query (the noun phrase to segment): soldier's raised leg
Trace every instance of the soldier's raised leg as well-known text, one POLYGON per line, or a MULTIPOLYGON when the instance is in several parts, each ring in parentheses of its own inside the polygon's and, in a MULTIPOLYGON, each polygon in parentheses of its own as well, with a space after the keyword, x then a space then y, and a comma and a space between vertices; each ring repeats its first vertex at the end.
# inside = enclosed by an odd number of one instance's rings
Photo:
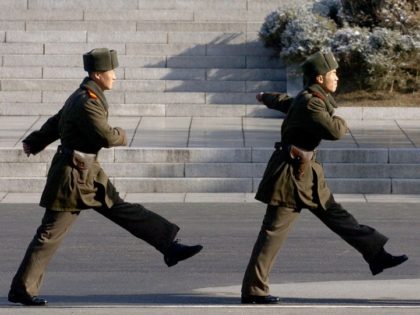
POLYGON ((110 208, 103 207, 95 209, 98 212, 125 229, 135 236, 143 240, 154 247, 163 254, 165 263, 170 267, 176 264, 180 261, 184 260, 193 256, 202 250, 202 245, 189 246, 184 245, 175 240, 175 238, 180 228, 163 217, 154 212, 150 211, 140 204, 126 202, 121 199, 110 208))
POLYGON ((384 246, 388 240, 388 238, 370 226, 359 224, 357 220, 346 210, 331 197, 327 205, 326 210, 322 209, 311 209, 310 211, 314 214, 326 225, 334 232, 359 252, 361 253, 366 262, 368 262, 372 274, 375 275, 383 271, 384 269, 394 267, 402 263, 408 259, 407 255, 393 256, 385 251, 384 246))

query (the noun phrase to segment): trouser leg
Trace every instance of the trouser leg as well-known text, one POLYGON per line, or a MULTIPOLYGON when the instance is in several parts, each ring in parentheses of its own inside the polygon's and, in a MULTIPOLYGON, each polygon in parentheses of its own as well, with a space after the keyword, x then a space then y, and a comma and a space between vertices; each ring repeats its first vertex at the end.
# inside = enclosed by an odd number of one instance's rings
POLYGON ((80 212, 62 212, 46 209, 42 222, 27 249, 25 255, 11 284, 11 291, 29 294, 31 296, 37 296, 41 285, 45 270, 48 264, 64 237, 68 232, 80 212))
POLYGON ((179 230, 178 226, 170 222, 161 216, 147 209, 140 204, 124 202, 122 199, 109 208, 98 208, 94 210, 103 215, 107 218, 125 229, 135 236, 145 241, 149 244, 153 246, 159 251, 164 254, 175 238, 175 237, 179 230))
POLYGON ((268 206, 266 212, 260 231, 252 252, 250 260, 245 273, 242 285, 242 296, 250 295, 265 296, 269 294, 269 274, 279 250, 286 238, 294 222, 300 213, 293 209, 284 207, 268 206))
POLYGON ((316 215, 320 220, 334 232, 363 255, 364 259, 369 263, 375 255, 381 250, 387 241, 389 239, 370 226, 359 224, 357 220, 339 204, 335 202, 333 198, 331 198, 327 205, 327 209, 310 209, 310 211, 316 215))

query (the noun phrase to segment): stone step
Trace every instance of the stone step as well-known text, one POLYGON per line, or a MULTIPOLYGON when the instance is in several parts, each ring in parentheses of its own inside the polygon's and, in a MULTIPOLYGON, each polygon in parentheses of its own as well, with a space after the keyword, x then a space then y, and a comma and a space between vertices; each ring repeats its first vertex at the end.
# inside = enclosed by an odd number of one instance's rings
MULTIPOLYGON (((109 111, 110 115, 117 116, 140 116, 147 117, 151 116, 156 117, 188 117, 192 116, 199 117, 282 117, 281 113, 256 105, 234 104, 177 104, 111 104, 109 111)), ((54 115, 61 108, 63 99, 59 102, 49 103, 34 103, 24 102, 14 103, 11 101, 4 103, 0 103, 0 115, 27 116, 47 116, 54 115)), ((11 99, 17 94, 9 94, 11 99)))
MULTIPOLYGON (((131 193, 174 193, 205 192, 209 193, 220 192, 226 193, 237 192, 255 192, 261 179, 245 178, 119 178, 110 178, 119 191, 131 193)), ((399 178, 391 179, 369 179, 333 178, 328 180, 328 185, 333 193, 360 194, 420 194, 420 179, 403 179, 399 178)), ((46 177, 0 177, 0 191, 4 192, 21 193, 34 193, 42 191, 46 181, 46 177)))
MULTIPOLYGON (((115 83, 123 87, 125 83, 119 83, 119 81, 148 80, 154 81, 158 80, 199 81, 197 82, 210 81, 238 81, 251 82, 256 81, 261 82, 274 82, 286 80, 286 73, 285 69, 229 69, 177 68, 150 68, 129 67, 125 68, 117 68, 116 73, 118 79, 115 83)), ((72 82, 72 86, 79 83, 86 74, 81 68, 73 67, 52 67, 30 66, 23 67, 11 66, 0 67, 0 80, 6 82, 13 79, 10 85, 14 83, 25 86, 26 82, 36 82, 41 79, 46 82, 51 82, 55 84, 52 79, 65 83, 66 79, 72 82)))
MULTIPOLYGON (((84 14, 83 9, 75 10, 53 10, 35 9, 33 10, 27 9, 27 3, 26 3, 24 7, 20 7, 6 6, 2 7, 7 9, 0 10, 0 20, 3 21, 62 21, 83 21, 83 16, 84 14)), ((14 3, 14 0, 10 1, 14 3)), ((28 1, 23 0, 24 2, 28 1)))
MULTIPOLYGON (((195 148, 219 148, 223 147, 242 148, 250 148, 273 147, 274 142, 279 141, 282 118, 238 117, 205 116, 201 117, 191 116, 172 117, 136 116, 109 116, 110 126, 123 126, 126 131, 129 147, 136 148, 151 148, 155 147, 166 148, 182 147, 195 148)), ((419 146, 418 120, 347 120, 350 130, 340 141, 326 141, 321 144, 321 149, 334 148, 413 148, 419 146)), ((0 127, 2 136, 0 140, 0 147, 12 147, 21 145, 20 141, 31 132, 40 128, 50 116, 0 116, 0 127)), ((349 111, 345 116, 356 117, 358 112, 349 111)))
MULTIPOLYGON (((80 57, 80 54, 99 46, 109 47, 118 51, 119 56, 168 56, 169 59, 172 56, 258 56, 271 56, 272 52, 264 47, 262 43, 257 41, 251 41, 239 44, 219 43, 209 41, 203 44, 191 43, 137 43, 131 42, 125 43, 104 41, 100 43, 45 43, 45 55, 76 55, 80 57)), ((43 54, 39 50, 39 44, 33 43, 6 43, 1 49, 7 54, 19 54, 19 45, 29 48, 25 53, 28 54, 32 51, 36 54, 43 54)))
MULTIPOLYGON (((214 92, 209 93, 195 92, 181 92, 153 93, 129 91, 125 93, 125 102, 129 104, 203 104, 255 104, 255 92, 247 92, 241 93, 237 92, 227 93, 220 93, 214 92)), ((67 98, 62 94, 52 92, 51 97, 56 99, 56 101, 64 100, 67 98)), ((115 97, 119 97, 116 93, 115 97)))
POLYGON ((8 43, 46 43, 50 42, 55 43, 83 43, 90 42, 94 43, 101 42, 107 42, 123 43, 127 42, 148 43, 161 43, 163 44, 168 42, 168 33, 164 32, 97 32, 77 31, 7 31, 5 35, 5 41, 8 43))
MULTIPOLYGON (((130 91, 124 92, 116 91, 107 92, 107 101, 112 104, 201 104, 250 104, 255 105, 255 92, 231 92, 233 93, 213 92, 208 93, 202 92, 146 92, 130 91)), ((0 91, 0 103, 42 103, 40 102, 54 103, 62 105, 69 96, 68 91, 0 91)))
MULTIPOLYGON (((139 9, 164 9, 168 10, 179 9, 210 9, 215 7, 229 9, 247 9, 247 0, 234 0, 228 1, 218 0, 202 1, 204 0, 170 1, 165 0, 158 3, 153 3, 153 1, 123 0, 105 0, 99 1, 89 0, 85 0, 83 5, 87 8, 92 9, 110 10, 123 9, 130 10, 139 9)), ((29 2, 31 8, 40 9, 76 9, 80 7, 80 1, 69 0, 65 1, 47 0, 33 0, 29 2)))
MULTIPOLYGON (((210 163, 132 163, 120 162, 118 163, 101 163, 109 176, 114 177, 121 177, 128 178, 132 177, 161 178, 165 177, 172 178, 260 178, 264 172, 267 163, 222 163, 218 162, 210 163)), ((325 176, 328 178, 369 178, 373 179, 380 178, 395 178, 420 179, 420 165, 416 164, 378 164, 342 163, 324 163, 325 176)), ((46 176, 49 166, 49 162, 31 163, 33 162, 0 162, 0 177, 39 177, 46 176)))
MULTIPOLYGON (((280 6, 290 5, 289 1, 281 0, 232 0, 228 1, 222 0, 169 0, 161 1, 139 0, 83 0, 83 7, 87 9, 106 10, 113 11, 122 9, 126 10, 147 9, 167 10, 182 9, 200 9, 205 10, 217 8, 227 10, 273 10, 280 6)), ((17 9, 35 9, 40 10, 51 9, 55 10, 60 9, 80 9, 80 0, 68 0, 64 1, 50 0, 2 0, 0 3, 0 8, 17 9)), ((304 3, 306 0, 301 0, 300 3, 304 3)))
POLYGON ((107 31, 122 32, 142 32, 146 31, 169 32, 212 32, 235 33, 259 33, 262 22, 234 22, 226 21, 222 22, 172 21, 152 21, 148 20, 139 22, 134 20, 128 21, 123 20, 93 21, 55 21, 57 20, 48 21, 28 20, 8 21, 0 20, 0 29, 4 31, 66 31, 70 29, 74 31, 103 32, 107 31))
POLYGON ((15 22, 7 28, 1 28, 5 30, 47 31, 83 30, 101 32, 109 31, 126 32, 132 32, 137 31, 142 32, 146 31, 179 32, 207 32, 244 33, 251 30, 257 33, 262 23, 252 22, 245 22, 241 23, 233 22, 221 22, 217 23, 211 22, 179 21, 143 21, 139 22, 135 20, 111 20, 109 21, 27 21, 26 28, 20 23, 15 22))
MULTIPOLYGON (((252 192, 252 179, 220 178, 159 178, 110 178, 113 183, 122 191, 130 190, 130 192, 217 192, 252 192)), ((10 177, 8 178, 0 178, 0 190, 6 192, 41 192, 45 184, 45 177, 36 177, 18 178, 10 177)))
MULTIPOLYGON (((137 22, 154 21, 169 22, 167 21, 204 23, 211 22, 220 22, 224 23, 231 22, 263 22, 264 20, 271 11, 266 9, 239 9, 235 10, 229 9, 223 9, 223 6, 216 9, 212 8, 183 8, 167 9, 160 7, 157 9, 124 9, 101 6, 101 10, 93 10, 85 5, 81 6, 80 1, 78 6, 74 8, 55 8, 53 6, 46 9, 36 8, 16 8, 10 7, 6 10, 0 10, 0 20, 5 21, 79 21, 133 21, 137 22)), ((67 3, 64 1, 59 1, 60 4, 67 3)), ((230 3, 230 1, 224 1, 224 3, 230 3)), ((100 0, 96 3, 102 3, 100 0)), ((53 0, 55 4, 57 1, 53 0)))
MULTIPOLYGON (((174 92, 166 92, 174 97, 162 98, 156 103, 152 97, 148 98, 153 103, 142 103, 143 99, 132 99, 133 103, 125 103, 124 93, 114 91, 106 94, 110 104, 109 112, 112 117, 147 117, 151 116, 160 117, 248 117, 281 118, 285 116, 280 112, 255 103, 255 93, 249 93, 247 103, 241 103, 231 104, 223 102, 220 97, 220 104, 203 103, 206 101, 210 103, 211 99, 206 99, 207 93, 201 96, 192 91, 190 95, 195 99, 188 99, 188 93, 174 92)), ((0 115, 7 116, 50 116, 58 112, 69 95, 67 92, 12 91, 0 92, 0 115)), ((336 110, 338 115, 355 121, 373 120, 377 122, 397 121, 414 134, 418 131, 416 120, 420 120, 420 107, 410 107, 403 110, 399 107, 341 107, 336 110)), ((372 126, 373 130, 381 128, 372 126)), ((146 97, 154 93, 146 93, 146 97)))
MULTIPOLYGON (((267 162, 273 151, 273 148, 244 147, 246 148, 117 148, 101 150, 99 159, 107 172, 120 190, 126 192, 253 192, 259 183, 267 162)), ((326 177, 332 190, 337 193, 396 193, 403 194, 418 193, 420 189, 420 149, 387 148, 379 149, 320 148, 317 153, 317 159, 324 164, 326 177)), ((20 148, 0 148, 0 191, 11 192, 38 192, 42 190, 50 162, 55 152, 55 148, 51 147, 34 156, 27 158, 20 148)))
MULTIPOLYGON (((212 9, 216 8, 220 9, 237 10, 242 10, 249 9, 247 10, 269 11, 274 10, 281 6, 282 7, 294 4, 286 0, 232 0, 228 1, 222 0, 167 0, 159 2, 144 0, 139 0, 139 9, 188 9, 192 8, 197 9, 212 9)), ((308 0, 299 0, 298 3, 310 2, 308 0)))
MULTIPOLYGON (((63 46, 57 44, 71 44, 68 48, 64 48, 68 53, 72 49, 79 48, 78 54, 85 51, 80 51, 82 47, 102 45, 106 43, 116 50, 116 45, 129 44, 128 52, 139 54, 143 51, 140 45, 155 45, 155 47, 166 48, 166 50, 155 53, 158 55, 175 53, 180 51, 179 45, 189 46, 193 46, 195 53, 199 48, 206 49, 207 55, 219 55, 226 56, 233 55, 237 56, 246 55, 252 55, 256 56, 263 55, 271 57, 272 53, 270 50, 264 48, 263 44, 259 42, 257 32, 238 33, 216 32, 189 32, 185 31, 175 32, 153 31, 104 31, 100 32, 90 31, 14 31, 8 30, 0 33, 1 38, 6 45, 29 44, 45 44, 48 49, 45 50, 46 54, 57 53, 53 48, 57 47, 63 51, 63 46), (173 48, 178 49, 173 52, 173 48)), ((125 50, 119 50, 121 54, 125 50)))
MULTIPOLYGON (((147 147, 149 148, 133 147, 129 148, 120 148, 102 149, 99 153, 98 159, 102 163, 266 163, 269 159, 273 151, 272 148, 249 147, 237 148, 230 147, 226 148, 216 147, 189 147, 167 148, 147 147)), ((317 150, 317 160, 322 163, 339 164, 367 164, 371 166, 386 164, 420 164, 420 149, 416 148, 321 148, 317 150)), ((0 163, 49 163, 56 151, 56 147, 52 145, 34 156, 32 154, 29 158, 25 155, 20 147, 12 148, 8 148, 4 147, 0 148, 0 163)))
MULTIPOLYGON (((201 81, 205 80, 212 81, 282 81, 286 80, 286 73, 285 69, 225 69, 206 68, 208 69, 198 68, 184 68, 186 69, 178 68, 127 68, 124 69, 124 79, 129 80, 194 80, 201 81)), ((44 68, 44 78, 45 76, 45 72, 50 73, 56 72, 58 68, 44 68)))
MULTIPOLYGON (((227 81, 209 80, 211 81, 203 80, 119 80, 114 83, 115 91, 121 91, 128 92, 132 91, 149 92, 234 92, 257 92, 263 90, 284 90, 286 87, 286 81, 235 81, 231 80, 227 81)), ((0 82, 2 91, 65 91, 71 94, 80 84, 80 80, 74 79, 2 79, 0 82)))
MULTIPOLYGON (((121 67, 163 68, 167 68, 208 69, 220 68, 225 69, 275 69, 284 68, 284 64, 280 61, 267 56, 222 56, 218 55, 192 56, 186 56, 186 55, 169 56, 157 55, 149 56, 121 55, 118 57, 121 67)), ((31 54, 21 55, 3 55, 3 66, 8 67, 64 67, 69 68, 73 67, 82 68, 82 59, 80 55, 43 55, 31 54)))

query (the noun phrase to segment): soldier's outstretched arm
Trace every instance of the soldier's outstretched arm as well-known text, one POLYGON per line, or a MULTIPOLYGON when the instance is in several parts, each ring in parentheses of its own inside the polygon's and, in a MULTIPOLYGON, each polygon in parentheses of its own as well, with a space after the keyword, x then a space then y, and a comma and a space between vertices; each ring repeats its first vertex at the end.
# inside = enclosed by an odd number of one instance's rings
POLYGON ((261 103, 262 103, 268 107, 268 108, 283 112, 283 113, 287 114, 291 105, 293 102, 294 98, 289 96, 285 93, 269 93, 261 92, 256 95, 256 99, 261 103))
POLYGON ((58 113, 48 119, 42 126, 39 130, 33 132, 29 135, 23 140, 23 149, 25 153, 29 156, 31 154, 36 154, 43 150, 47 146, 58 139, 59 139, 59 135, 58 124, 61 117, 62 109, 58 113))

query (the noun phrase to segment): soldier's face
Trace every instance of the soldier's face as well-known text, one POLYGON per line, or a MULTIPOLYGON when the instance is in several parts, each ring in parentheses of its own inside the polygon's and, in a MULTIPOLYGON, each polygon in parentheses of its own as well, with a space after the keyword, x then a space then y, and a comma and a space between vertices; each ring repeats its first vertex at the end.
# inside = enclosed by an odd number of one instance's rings
POLYGON ((102 89, 103 90, 111 90, 113 86, 113 81, 116 80, 115 70, 109 70, 109 71, 101 72, 97 72, 95 75, 96 81, 98 84, 102 89))
POLYGON ((338 78, 336 70, 332 70, 324 75, 320 76, 321 77, 320 84, 324 89, 327 92, 331 93, 336 91, 338 84, 338 78))

